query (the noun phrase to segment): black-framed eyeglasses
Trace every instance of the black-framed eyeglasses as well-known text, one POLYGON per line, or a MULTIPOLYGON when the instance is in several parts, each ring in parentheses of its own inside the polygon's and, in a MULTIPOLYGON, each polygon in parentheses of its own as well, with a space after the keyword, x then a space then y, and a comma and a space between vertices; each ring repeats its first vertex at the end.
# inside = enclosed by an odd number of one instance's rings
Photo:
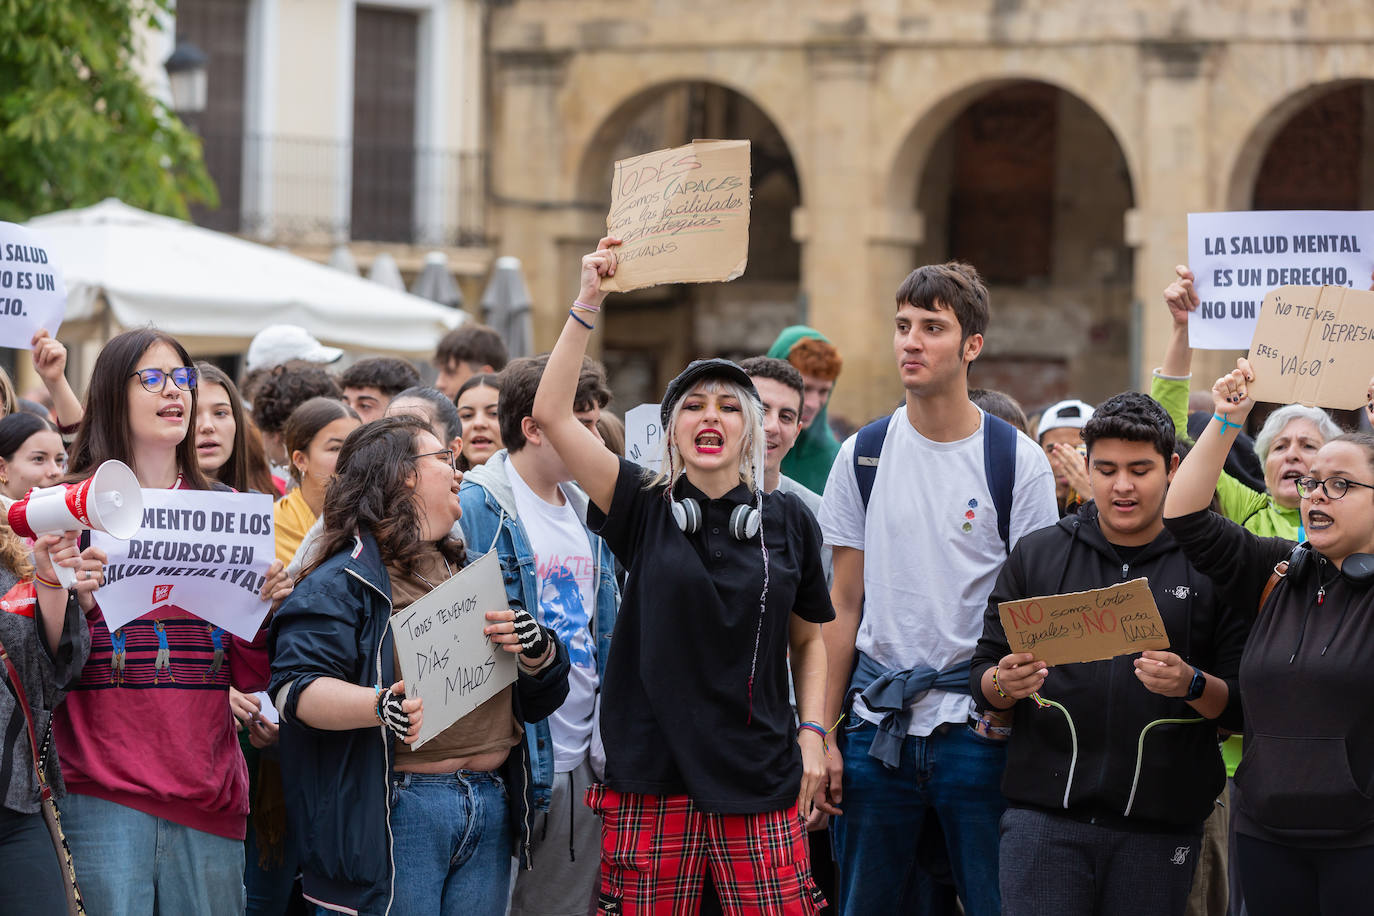
POLYGON ((169 377, 177 388, 186 391, 190 391, 197 387, 199 371, 193 367, 175 367, 169 371, 158 368, 151 368, 133 371, 130 376, 137 376, 145 390, 154 393, 160 393, 165 389, 166 381, 169 377))
POLYGON ((1374 490, 1374 485, 1366 484, 1338 476, 1331 477, 1321 480, 1308 476, 1299 478, 1294 481, 1300 497, 1306 499, 1311 498, 1319 487, 1328 499, 1338 500, 1345 496, 1350 487, 1362 487, 1374 490))
POLYGON ((438 456, 447 462, 453 470, 457 471, 456 460, 456 452, 451 448, 433 452, 414 455, 411 457, 415 460, 426 457, 438 456))

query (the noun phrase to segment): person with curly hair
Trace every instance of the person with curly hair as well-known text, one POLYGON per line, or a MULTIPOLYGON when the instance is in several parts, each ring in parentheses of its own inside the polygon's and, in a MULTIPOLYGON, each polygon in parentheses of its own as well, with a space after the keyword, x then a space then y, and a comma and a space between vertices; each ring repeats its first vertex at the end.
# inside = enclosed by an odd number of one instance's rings
POLYGON ((767 352, 767 356, 788 361, 801 373, 804 381, 803 410, 801 420, 802 429, 793 448, 783 460, 780 472, 816 493, 823 494, 832 465, 841 445, 829 426, 827 407, 844 362, 836 349, 818 330, 802 325, 796 325, 784 329, 767 352))
POLYGON ((508 896, 511 855, 528 845, 528 762, 521 739, 525 725, 547 717, 567 697, 568 655, 557 636, 520 608, 485 609, 487 637, 518 658, 518 679, 417 749, 413 749, 425 711, 421 698, 406 698, 389 620, 463 568, 467 553, 451 531, 462 512, 454 451, 443 446, 420 418, 396 415, 364 424, 347 437, 338 456, 335 478, 325 495, 320 557, 271 622, 272 693, 279 716, 289 836, 300 859, 305 897, 330 912, 402 915, 504 914, 508 896))
POLYGON ((296 407, 313 397, 325 397, 343 401, 343 392, 335 377, 324 369, 310 365, 274 367, 256 385, 251 397, 253 420, 262 434, 268 458, 273 466, 284 470, 289 464, 289 456, 286 452, 283 433, 286 422, 296 407))

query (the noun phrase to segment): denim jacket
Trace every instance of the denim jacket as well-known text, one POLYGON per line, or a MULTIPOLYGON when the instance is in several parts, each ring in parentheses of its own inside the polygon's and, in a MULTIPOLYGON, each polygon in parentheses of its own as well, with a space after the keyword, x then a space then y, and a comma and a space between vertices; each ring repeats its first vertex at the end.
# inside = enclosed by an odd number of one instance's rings
MULTIPOLYGON (((475 558, 496 547, 510 604, 522 607, 539 619, 539 586, 535 558, 518 516, 508 470, 509 454, 501 449, 484 464, 467 471, 459 493, 463 512, 460 520, 470 558, 475 558)), ((596 597, 592 620, 598 682, 603 678, 619 601, 614 557, 603 540, 588 530, 588 535, 595 566, 596 597)), ((554 750, 547 720, 541 720, 526 729, 526 740, 530 758, 535 801, 541 811, 549 809, 554 775, 554 750)), ((585 525, 588 503, 586 493, 570 482, 561 487, 585 525)), ((599 736, 593 734, 593 767, 600 776, 599 736)), ((593 729, 599 726, 599 695, 593 729)))

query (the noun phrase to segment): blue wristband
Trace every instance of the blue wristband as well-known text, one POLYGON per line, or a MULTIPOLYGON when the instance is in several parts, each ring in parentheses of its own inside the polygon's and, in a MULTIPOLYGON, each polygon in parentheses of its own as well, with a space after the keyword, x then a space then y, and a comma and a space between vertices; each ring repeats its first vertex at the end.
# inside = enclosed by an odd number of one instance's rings
POLYGON ((594 330, 594 326, 578 316, 574 310, 570 309, 569 312, 569 316, 580 325, 589 330, 594 330))
POLYGON ((1221 435, 1225 435, 1229 429, 1233 428, 1238 430, 1242 428, 1243 424, 1233 422, 1218 413, 1214 413, 1213 419, 1222 423, 1221 435))

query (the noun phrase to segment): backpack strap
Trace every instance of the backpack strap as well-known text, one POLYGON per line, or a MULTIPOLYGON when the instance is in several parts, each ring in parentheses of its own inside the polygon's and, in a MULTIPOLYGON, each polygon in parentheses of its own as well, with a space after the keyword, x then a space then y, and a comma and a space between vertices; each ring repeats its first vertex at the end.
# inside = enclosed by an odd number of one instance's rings
POLYGON ((998 531, 1008 555, 1010 551, 1010 525, 1016 467, 1016 454, 1017 440, 1016 429, 1008 423, 988 412, 984 412, 984 465, 986 482, 992 497, 998 521, 998 531))
POLYGON ((864 508, 866 512, 875 481, 880 456, 892 416, 872 421, 857 432, 853 458, 855 475, 864 508))

